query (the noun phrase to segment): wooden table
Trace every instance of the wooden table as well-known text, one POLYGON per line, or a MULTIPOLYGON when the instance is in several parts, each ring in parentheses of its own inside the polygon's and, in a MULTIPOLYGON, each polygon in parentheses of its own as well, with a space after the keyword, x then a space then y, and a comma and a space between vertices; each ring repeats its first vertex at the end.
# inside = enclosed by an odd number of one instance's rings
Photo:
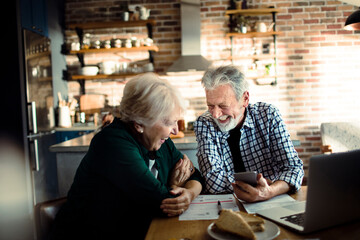
MULTIPOLYGON (((215 220, 179 221, 179 217, 164 218, 155 218, 152 222, 147 233, 145 240, 178 240, 182 239, 199 240, 209 240, 213 239, 207 234, 207 227, 215 220)), ((279 226, 280 230, 280 235, 276 239, 326 239, 324 240, 332 239, 336 240, 341 239, 360 239, 360 221, 356 221, 348 224, 335 227, 308 234, 299 234, 279 226)), ((297 200, 301 201, 306 200, 307 187, 303 186, 299 192, 290 196, 297 200)), ((244 210, 241 205, 240 210, 244 210)))

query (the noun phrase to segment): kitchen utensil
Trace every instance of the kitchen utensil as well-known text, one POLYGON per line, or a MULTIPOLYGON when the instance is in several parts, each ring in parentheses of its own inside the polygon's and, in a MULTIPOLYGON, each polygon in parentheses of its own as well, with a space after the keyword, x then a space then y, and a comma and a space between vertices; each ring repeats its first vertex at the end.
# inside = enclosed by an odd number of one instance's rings
POLYGON ((267 32, 267 27, 265 23, 263 22, 257 22, 255 26, 257 32, 267 32))
POLYGON ((267 32, 273 31, 273 27, 275 24, 273 21, 268 27, 267 31, 269 31, 267 32))

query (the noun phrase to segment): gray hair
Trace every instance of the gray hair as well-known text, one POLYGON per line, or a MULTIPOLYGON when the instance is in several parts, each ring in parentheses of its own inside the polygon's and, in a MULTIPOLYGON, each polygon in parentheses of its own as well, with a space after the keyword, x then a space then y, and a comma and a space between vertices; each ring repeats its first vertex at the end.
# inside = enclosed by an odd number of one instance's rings
POLYGON ((173 87, 170 83, 163 79, 160 79, 155 73, 147 73, 138 76, 130 80, 125 86, 122 99, 120 105, 120 118, 125 122, 131 122, 133 121, 146 126, 153 126, 158 120, 168 118, 177 107, 182 112, 186 111, 180 94, 177 89, 173 87))
POLYGON ((212 90, 216 88, 221 85, 230 84, 235 93, 236 98, 239 102, 245 91, 249 91, 249 86, 244 74, 240 70, 239 68, 233 65, 226 65, 228 66, 223 66, 216 68, 209 68, 204 74, 202 78, 202 84, 205 90, 212 90))

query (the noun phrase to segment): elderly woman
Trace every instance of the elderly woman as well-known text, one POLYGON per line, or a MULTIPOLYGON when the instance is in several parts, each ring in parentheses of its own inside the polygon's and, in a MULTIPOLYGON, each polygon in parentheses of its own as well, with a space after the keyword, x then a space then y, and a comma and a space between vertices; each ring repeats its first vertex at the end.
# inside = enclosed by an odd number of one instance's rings
POLYGON ((88 151, 78 168, 65 205, 58 213, 52 233, 52 239, 108 239, 112 238, 121 239, 144 239, 149 225, 153 217, 162 214, 173 216, 179 215, 187 209, 192 200, 198 196, 202 189, 202 179, 198 170, 194 169, 190 160, 178 151, 169 137, 178 133, 177 121, 184 110, 181 98, 177 90, 168 83, 150 72, 130 80, 126 85, 120 107, 120 118, 115 118, 112 123, 96 134, 92 140, 88 151))

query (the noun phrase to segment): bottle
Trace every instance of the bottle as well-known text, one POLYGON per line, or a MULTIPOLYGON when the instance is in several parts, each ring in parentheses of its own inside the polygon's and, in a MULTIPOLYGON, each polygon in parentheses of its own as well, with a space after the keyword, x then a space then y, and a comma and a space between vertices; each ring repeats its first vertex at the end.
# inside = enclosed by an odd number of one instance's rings
POLYGON ((247 9, 248 8, 247 4, 247 0, 243 0, 242 5, 242 9, 247 9))

